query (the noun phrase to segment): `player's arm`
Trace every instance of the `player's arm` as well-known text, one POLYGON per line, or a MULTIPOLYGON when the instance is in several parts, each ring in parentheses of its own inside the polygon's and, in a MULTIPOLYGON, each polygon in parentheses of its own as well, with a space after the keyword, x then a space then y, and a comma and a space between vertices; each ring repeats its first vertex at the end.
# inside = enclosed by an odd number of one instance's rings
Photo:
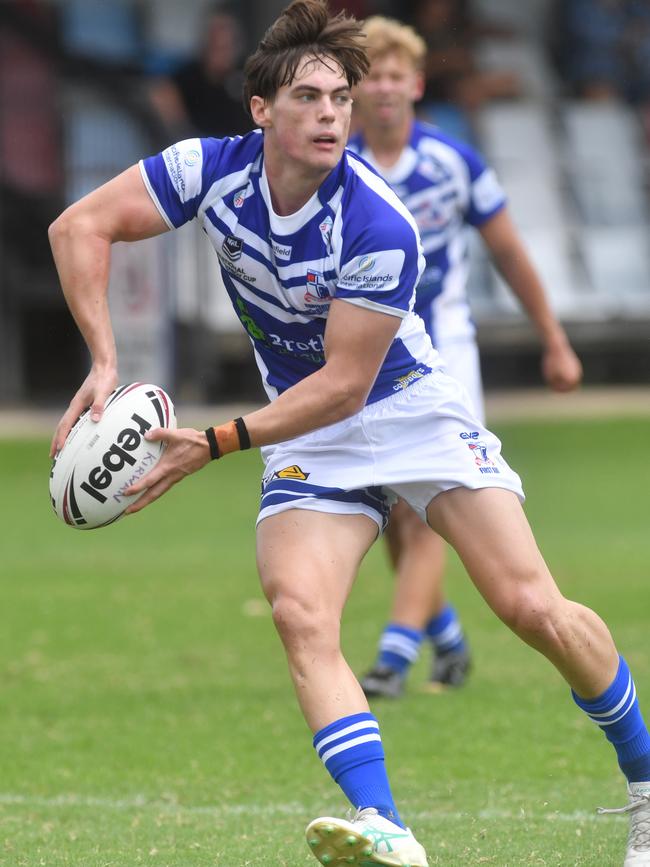
POLYGON ((523 306, 538 332, 543 348, 543 374, 549 386, 559 391, 568 391, 578 386, 582 378, 582 365, 571 347, 565 331, 550 307, 542 282, 506 209, 504 207, 481 225, 479 230, 497 268, 523 306))
MULTIPOLYGON (((242 418, 251 446, 264 446, 287 440, 350 417, 364 406, 382 363, 400 325, 399 316, 372 311, 336 298, 331 304, 325 332, 325 349, 326 363, 317 371, 291 387, 271 403, 242 418)), ((212 458, 205 433, 190 429, 173 430, 159 429, 146 437, 165 440, 168 447, 158 466, 128 491, 129 495, 147 491, 126 512, 131 513, 138 511, 159 497, 181 479, 205 465, 212 458)), ((234 423, 230 422, 216 429, 216 440, 222 453, 240 449, 241 440, 234 423)))
POLYGON ((92 406, 92 418, 98 421, 107 397, 117 384, 117 364, 115 344, 109 313, 107 293, 109 279, 111 246, 115 241, 132 241, 154 236, 168 229, 146 189, 138 167, 133 166, 66 209, 49 228, 49 238, 60 281, 67 303, 91 353, 92 367, 88 376, 71 401, 56 430, 52 441, 51 454, 61 448, 74 421, 87 406, 92 406))
POLYGON ((325 365, 319 370, 287 390, 269 405, 248 415, 244 419, 253 445, 259 446, 277 443, 334 423, 355 414, 364 406, 382 363, 400 325, 400 318, 386 313, 371 311, 355 304, 335 299, 331 304, 325 332, 325 365))

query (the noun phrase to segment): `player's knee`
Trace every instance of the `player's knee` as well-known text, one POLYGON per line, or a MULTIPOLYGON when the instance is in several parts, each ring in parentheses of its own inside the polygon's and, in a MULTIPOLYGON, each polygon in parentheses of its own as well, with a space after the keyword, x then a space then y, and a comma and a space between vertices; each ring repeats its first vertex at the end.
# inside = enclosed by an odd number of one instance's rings
POLYGON ((558 635, 558 609, 555 600, 530 583, 522 582, 503 599, 498 606, 496 612, 502 621, 523 640, 532 646, 543 649, 556 642, 558 635))
POLYGON ((295 653, 304 650, 310 653, 317 644, 321 653, 326 643, 337 644, 339 631, 337 620, 326 611, 317 602, 302 596, 287 593, 279 595, 272 601, 272 615, 275 626, 288 652, 295 653))

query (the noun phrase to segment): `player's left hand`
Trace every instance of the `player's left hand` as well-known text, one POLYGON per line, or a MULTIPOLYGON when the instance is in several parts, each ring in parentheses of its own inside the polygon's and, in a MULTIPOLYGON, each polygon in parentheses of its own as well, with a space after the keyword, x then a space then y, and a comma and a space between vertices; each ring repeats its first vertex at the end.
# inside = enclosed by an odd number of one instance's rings
POLYGON ((204 433, 190 428, 176 429, 156 428, 146 433, 145 438, 152 442, 163 441, 167 446, 157 466, 123 492, 128 495, 135 495, 145 492, 140 498, 125 510, 125 514, 132 514, 141 510, 164 494, 176 483, 205 466, 211 460, 208 442, 204 433))
POLYGON ((583 373, 582 364, 568 342, 563 341, 546 347, 543 353, 542 362, 542 370, 544 378, 549 387, 558 392, 568 392, 578 387, 582 380, 583 373))

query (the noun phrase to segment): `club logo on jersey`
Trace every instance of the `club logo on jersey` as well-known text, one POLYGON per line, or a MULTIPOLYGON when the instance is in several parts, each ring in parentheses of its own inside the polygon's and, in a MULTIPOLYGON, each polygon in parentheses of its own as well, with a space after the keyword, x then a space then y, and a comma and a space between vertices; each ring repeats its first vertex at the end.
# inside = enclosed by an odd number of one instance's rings
POLYGON ((308 305, 310 313, 321 313, 326 312, 332 299, 329 289, 324 280, 322 273, 308 269, 306 276, 307 289, 304 296, 304 301, 308 305))
POLYGON ((222 250, 229 261, 234 262, 238 260, 241 256, 243 248, 243 240, 238 238, 233 235, 227 235, 222 245, 222 250))
POLYGON ((332 237, 333 221, 329 215, 319 226, 322 238, 329 253, 332 254, 331 237, 332 237))
POLYGON ((399 391, 404 390, 409 387, 412 383, 426 375, 429 371, 429 369, 424 367, 420 367, 413 370, 403 376, 397 377, 393 386, 393 391, 399 391))
POLYGON ((272 239, 271 240, 271 247, 275 256, 280 259, 289 260, 291 256, 292 252, 292 246, 288 245, 283 245, 279 243, 272 239))
POLYGON ((246 199, 252 195, 254 191, 251 182, 245 187, 238 191, 234 194, 233 203, 234 207, 238 209, 242 207, 246 199))
POLYGON ((305 473, 298 465, 292 465, 274 473, 272 478, 299 480, 304 481, 309 477, 310 473, 305 473))

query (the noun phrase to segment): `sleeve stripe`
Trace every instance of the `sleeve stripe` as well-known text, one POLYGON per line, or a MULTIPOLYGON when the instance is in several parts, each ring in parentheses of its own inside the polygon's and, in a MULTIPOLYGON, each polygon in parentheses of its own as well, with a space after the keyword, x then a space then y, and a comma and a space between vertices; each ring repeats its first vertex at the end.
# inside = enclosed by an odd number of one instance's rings
POLYGON ((363 308, 390 315, 403 319, 409 315, 409 310, 404 310, 381 304, 364 297, 351 297, 341 296, 337 294, 335 297, 339 300, 347 302, 363 308))
POLYGON ((158 198, 150 182, 144 165, 144 161, 140 160, 138 164, 143 181, 148 192, 153 202, 169 229, 173 229, 176 228, 168 216, 158 198))

